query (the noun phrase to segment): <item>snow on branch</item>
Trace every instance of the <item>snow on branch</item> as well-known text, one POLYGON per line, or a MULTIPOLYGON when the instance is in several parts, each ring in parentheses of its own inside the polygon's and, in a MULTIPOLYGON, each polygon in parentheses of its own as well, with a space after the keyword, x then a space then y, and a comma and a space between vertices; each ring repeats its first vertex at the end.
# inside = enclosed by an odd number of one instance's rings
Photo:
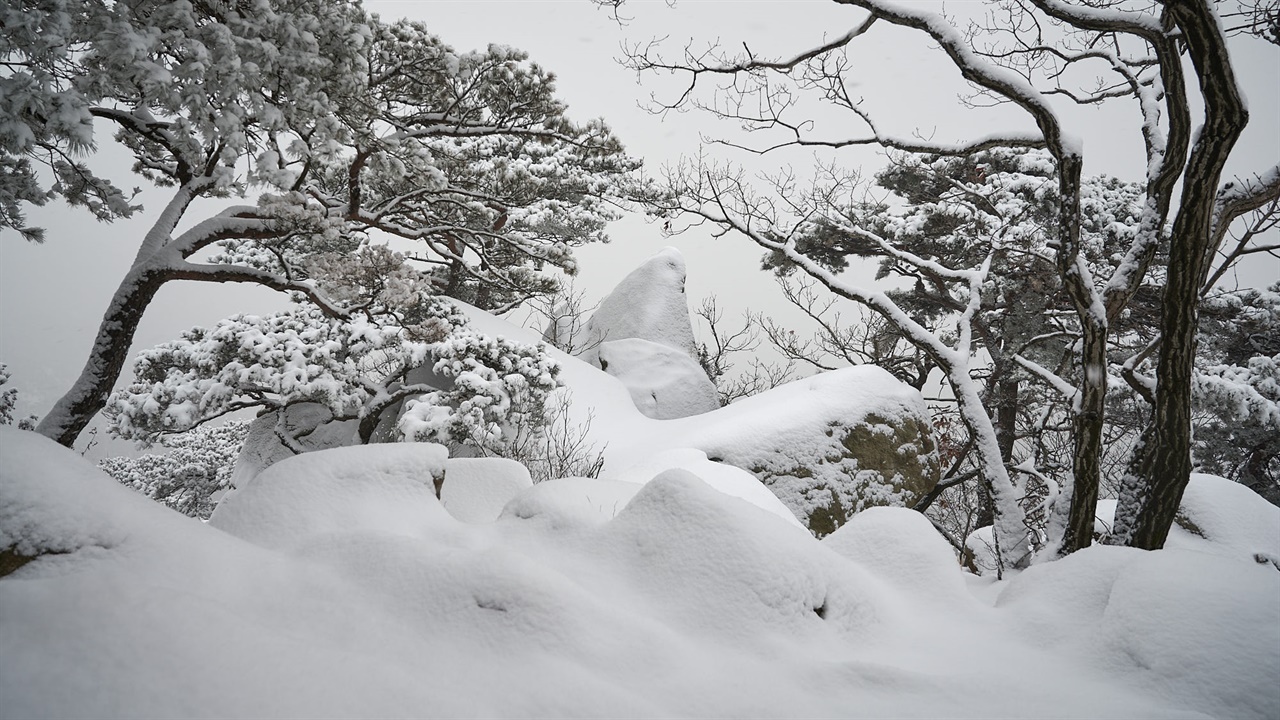
POLYGON ((1077 388, 1052 371, 1033 361, 1021 355, 1016 355, 1012 358, 1021 366, 1043 381, 1055 390, 1066 400, 1073 403, 1079 394, 1077 388))

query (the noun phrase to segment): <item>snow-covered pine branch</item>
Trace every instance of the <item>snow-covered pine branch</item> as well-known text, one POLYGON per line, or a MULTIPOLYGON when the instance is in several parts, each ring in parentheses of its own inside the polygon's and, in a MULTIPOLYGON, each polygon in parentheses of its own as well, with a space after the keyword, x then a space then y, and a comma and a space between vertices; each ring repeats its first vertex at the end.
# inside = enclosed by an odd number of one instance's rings
POLYGON ((368 442, 387 411, 398 411, 400 401, 409 400, 397 426, 405 439, 471 446, 483 452, 501 453, 518 431, 535 432, 543 425, 546 397, 558 387, 558 366, 540 348, 477 334, 450 304, 435 299, 410 314, 412 325, 396 325, 386 317, 335 319, 314 308, 303 308, 264 317, 237 315, 209 329, 195 328, 174 341, 143 352, 136 361, 134 383, 112 395, 106 410, 114 434, 131 440, 152 441, 191 430, 230 412, 253 407, 277 411, 302 402, 325 406, 335 421, 358 420, 355 442, 368 442))

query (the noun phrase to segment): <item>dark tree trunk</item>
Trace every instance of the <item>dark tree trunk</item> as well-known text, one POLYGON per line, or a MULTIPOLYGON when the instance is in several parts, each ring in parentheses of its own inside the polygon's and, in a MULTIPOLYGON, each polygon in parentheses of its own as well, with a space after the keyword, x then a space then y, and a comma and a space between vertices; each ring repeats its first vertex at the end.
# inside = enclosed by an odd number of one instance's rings
POLYGON ((169 279, 162 270, 136 270, 118 288, 101 323, 84 368, 73 386, 54 406, 37 427, 38 432, 67 447, 72 447, 80 434, 91 420, 104 406, 127 360, 137 328, 146 309, 158 290, 169 279))
POLYGON ((996 416, 995 429, 1001 456, 1006 465, 1012 462, 1014 446, 1016 441, 1016 427, 1019 392, 1019 380, 1015 378, 1005 377, 998 382, 996 388, 996 416))
POLYGON ((1080 380, 1073 415, 1073 449, 1071 499, 1059 553, 1065 555, 1091 544, 1101 470, 1101 452, 1107 387, 1106 344, 1109 328, 1107 318, 1095 302, 1095 291, 1080 269, 1080 200, 1082 159, 1078 154, 1059 157, 1059 190, 1063 204, 1060 223, 1056 267, 1080 322, 1081 332, 1080 380))
POLYGON ((1092 542, 1101 473, 1102 439, 1106 390, 1106 339, 1107 329, 1105 323, 1091 325, 1084 324, 1082 360, 1084 378, 1080 387, 1081 401, 1073 419, 1074 453, 1072 468, 1073 481, 1070 507, 1059 552, 1063 555, 1088 547, 1092 542))
POLYGON ((1156 371, 1155 403, 1141 456, 1136 486, 1123 501, 1134 502, 1132 527, 1118 528, 1119 540, 1138 548, 1155 549, 1163 547, 1191 473, 1191 383, 1196 346, 1197 318, 1202 279, 1213 250, 1209 247, 1222 169, 1249 118, 1239 91, 1220 24, 1205 0, 1171 0, 1166 4, 1182 34, 1198 76, 1205 103, 1205 121, 1184 171, 1181 203, 1172 230, 1169 267, 1161 311, 1161 350, 1156 371))

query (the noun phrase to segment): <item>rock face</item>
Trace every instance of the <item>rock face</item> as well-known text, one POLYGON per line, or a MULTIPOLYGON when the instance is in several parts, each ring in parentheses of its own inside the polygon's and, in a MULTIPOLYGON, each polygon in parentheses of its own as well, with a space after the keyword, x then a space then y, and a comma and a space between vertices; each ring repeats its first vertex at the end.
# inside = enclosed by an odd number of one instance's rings
POLYGON ((692 358, 696 351, 684 288, 686 273, 683 257, 677 249, 668 247, 627 275, 601 303, 586 325, 584 347, 577 357, 600 368, 598 350, 601 343, 634 338, 650 341, 677 350, 692 358))
POLYGON ((686 417, 716 410, 720 407, 717 390, 698 363, 687 354, 667 346, 637 338, 602 342, 598 349, 598 362, 605 371, 625 384, 637 409, 648 417, 656 419, 669 419, 686 417))
POLYGON ((856 513, 868 508, 882 506, 910 506, 936 486, 939 472, 935 445, 927 422, 917 417, 899 417, 891 421, 874 413, 857 420, 832 422, 825 434, 829 441, 818 456, 789 450, 783 432, 774 448, 724 459, 752 472, 801 518, 816 537, 822 538, 838 529, 856 513))

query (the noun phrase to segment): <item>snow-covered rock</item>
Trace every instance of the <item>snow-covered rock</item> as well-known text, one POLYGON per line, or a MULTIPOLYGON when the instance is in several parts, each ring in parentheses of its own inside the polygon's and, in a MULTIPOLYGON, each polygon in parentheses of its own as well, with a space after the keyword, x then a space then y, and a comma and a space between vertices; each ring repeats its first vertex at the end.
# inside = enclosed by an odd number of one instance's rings
POLYGON ((440 496, 443 506, 456 519, 471 523, 484 523, 496 520, 506 504, 524 490, 532 487, 533 483, 528 470, 518 462, 502 458, 455 458, 445 461, 445 472, 440 496))
POLYGON ((502 512, 503 516, 525 520, 537 520, 559 528, 596 526, 613 519, 642 488, 643 484, 616 480, 589 478, 561 478, 539 483, 521 492, 506 505, 502 512))
POLYGON ((954 551, 923 514, 906 508, 875 507, 856 514, 844 525, 823 540, 823 544, 840 555, 863 565, 908 594, 949 606, 974 600, 967 596, 962 576, 956 572, 958 558, 954 551))
MULTIPOLYGON (((921 393, 874 366, 850 367, 801 379, 701 415, 665 420, 648 418, 637 409, 622 381, 577 358, 549 348, 548 352, 561 366, 560 378, 573 394, 570 424, 582 428, 589 442, 605 451, 605 477, 613 477, 665 450, 688 448, 700 450, 713 460, 746 470, 766 485, 801 522, 821 537, 835 530, 854 513, 866 507, 911 504, 937 484, 938 462, 927 405, 921 393)), ((469 306, 458 305, 480 332, 536 341, 537 335, 469 306)))
POLYGON ((1174 545, 1218 553, 1244 560, 1256 559, 1256 555, 1263 555, 1280 564, 1280 509, 1245 485, 1214 475, 1193 473, 1183 495, 1174 527, 1184 532, 1170 534, 1174 545))
POLYGON ((820 374, 792 382, 704 415, 669 422, 670 431, 682 444, 703 450, 713 460, 731 464, 753 473, 820 538, 832 532, 854 514, 867 507, 910 505, 937 485, 938 461, 927 408, 921 394, 876 366, 857 366, 820 374))
POLYGON ((425 443, 401 443, 336 448, 306 453, 280 461, 262 471, 251 482, 224 497, 208 521, 211 526, 266 548, 291 549, 309 537, 334 533, 372 532, 419 536, 425 523, 447 516, 436 497, 436 483, 444 476, 448 451, 442 446, 425 443))
POLYGON ((693 358, 695 347, 685 291, 686 270, 683 257, 677 248, 667 247, 629 274, 604 298, 587 323, 580 356, 585 362, 599 367, 598 350, 601 343, 632 338, 647 340, 673 349, 693 358))
POLYGON ((622 381, 627 388, 637 409, 646 416, 655 419, 672 419, 707 413, 720 407, 717 390, 700 365, 686 353, 658 343, 637 338, 602 342, 598 348, 598 362, 605 371, 622 381))
POLYGON ((303 448, 308 451, 352 445, 355 440, 358 420, 334 421, 332 413, 324 404, 306 402, 289 405, 282 410, 267 411, 256 418, 251 424, 230 482, 232 487, 243 487, 265 468, 295 455, 294 451, 285 445, 276 432, 280 412, 284 414, 283 429, 303 448))

